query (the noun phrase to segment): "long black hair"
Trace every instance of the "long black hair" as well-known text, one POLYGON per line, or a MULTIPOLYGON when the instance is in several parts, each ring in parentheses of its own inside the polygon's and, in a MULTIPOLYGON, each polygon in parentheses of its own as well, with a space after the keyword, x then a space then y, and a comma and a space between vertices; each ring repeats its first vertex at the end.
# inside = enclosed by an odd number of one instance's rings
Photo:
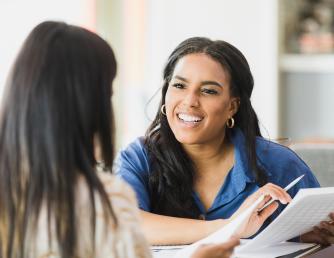
MULTIPOLYGON (((232 96, 240 98, 240 105, 238 110, 234 117, 236 126, 241 130, 245 137, 245 145, 250 166, 254 172, 258 185, 264 185, 267 180, 265 173, 262 168, 258 166, 255 145, 256 136, 261 136, 257 116, 251 104, 250 99, 254 84, 253 78, 247 61, 242 53, 236 48, 227 42, 219 40, 213 41, 207 38, 199 37, 194 37, 186 40, 179 44, 169 57, 163 73, 163 77, 164 81, 162 89, 162 97, 160 102, 160 106, 155 118, 146 133, 145 144, 147 148, 150 160, 151 172, 149 176, 149 186, 152 206, 155 213, 173 216, 192 218, 197 218, 200 213, 194 202, 192 196, 195 171, 194 164, 175 137, 171 130, 166 117, 160 110, 161 106, 165 104, 165 96, 175 67, 178 61, 183 57, 189 54, 198 53, 204 53, 221 64, 224 69, 228 72, 230 79, 230 91, 232 96)), ((228 137, 233 133, 234 128, 226 128, 226 133, 228 137)))
POLYGON ((46 207, 49 226, 48 233, 51 238, 50 228, 55 229, 55 237, 62 258, 77 257, 79 223, 75 220, 80 216, 76 210, 77 185, 79 176, 83 178, 88 188, 90 204, 89 217, 91 232, 92 253, 94 252, 95 234, 95 200, 94 195, 98 195, 103 206, 104 214, 117 225, 117 221, 107 195, 95 171, 94 142, 98 141, 102 152, 102 158, 106 166, 111 167, 114 155, 113 146, 113 113, 111 103, 111 85, 116 73, 116 62, 112 49, 103 39, 88 30, 60 22, 47 21, 37 25, 28 36, 13 66, 8 81, 1 111, 0 126, 0 256, 8 258, 23 258, 30 257, 41 208, 46 207))

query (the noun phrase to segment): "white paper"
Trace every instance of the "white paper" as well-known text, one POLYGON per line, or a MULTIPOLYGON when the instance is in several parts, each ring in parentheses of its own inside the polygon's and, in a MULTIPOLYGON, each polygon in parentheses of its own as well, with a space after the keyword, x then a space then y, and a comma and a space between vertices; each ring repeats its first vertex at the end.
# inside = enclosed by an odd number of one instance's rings
POLYGON ((309 231, 322 221, 329 220, 328 214, 334 211, 334 187, 330 187, 326 188, 319 188, 301 189, 292 201, 278 217, 265 229, 257 236, 239 249, 243 251, 243 252, 255 250, 286 241, 309 231))
POLYGON ((168 250, 177 250, 182 249, 190 245, 154 245, 149 248, 153 251, 168 250))
POLYGON ((305 250, 309 248, 315 246, 319 246, 315 244, 304 243, 284 242, 282 243, 276 244, 272 246, 263 248, 258 250, 243 252, 245 251, 239 251, 242 246, 242 245, 236 248, 234 253, 233 258, 273 258, 293 253, 301 250, 305 250))
MULTIPOLYGON (((320 188, 301 189, 292 201, 286 208, 269 226, 253 239, 248 241, 240 246, 236 248, 234 257, 240 258, 245 257, 254 257, 258 258, 265 257, 275 257, 292 253, 313 246, 314 244, 297 243, 285 242, 285 241, 300 235, 309 231, 316 225, 323 221, 328 220, 329 213, 334 211, 334 187, 320 188)), ((158 258, 166 257, 183 258, 190 257, 193 252, 202 244, 221 243, 228 241, 245 221, 259 204, 263 200, 263 196, 230 223, 207 237, 188 246, 178 251, 175 249, 166 250, 159 254, 153 256, 158 258)))
MULTIPOLYGON (((232 258, 271 258, 285 255, 290 254, 296 252, 300 250, 308 250, 309 253, 312 250, 307 248, 309 248, 313 246, 312 251, 315 248, 319 248, 319 245, 313 244, 302 243, 284 242, 285 243, 280 243, 276 245, 257 250, 258 251, 240 252, 237 250, 241 247, 236 247, 235 252, 232 256, 232 258)), ((180 245, 176 246, 171 246, 170 248, 166 246, 158 247, 156 250, 156 247, 151 248, 153 257, 156 258, 173 258, 179 249, 187 247, 185 245, 180 245)), ((250 240, 241 240, 241 244, 242 244, 250 240)), ((297 257, 300 257, 307 253, 304 253, 297 257)))
POLYGON ((196 242, 184 248, 176 253, 175 258, 186 258, 191 256, 191 255, 200 245, 205 244, 212 244, 223 243, 229 240, 238 230, 241 225, 248 219, 251 214, 259 204, 263 201, 264 197, 263 195, 257 199, 252 205, 228 224, 223 227, 217 231, 213 233, 207 237, 196 242))
POLYGON ((175 255, 177 251, 177 249, 156 249, 152 250, 151 248, 151 251, 153 258, 174 258, 175 255))

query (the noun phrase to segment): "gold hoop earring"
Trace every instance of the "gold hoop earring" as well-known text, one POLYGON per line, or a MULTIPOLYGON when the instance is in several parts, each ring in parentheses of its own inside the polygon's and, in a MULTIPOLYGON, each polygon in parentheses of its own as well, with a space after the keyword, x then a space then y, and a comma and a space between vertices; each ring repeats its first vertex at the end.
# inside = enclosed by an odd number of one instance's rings
POLYGON ((164 109, 165 108, 165 104, 162 105, 160 110, 162 114, 166 116, 166 113, 164 109))
POLYGON ((232 128, 234 127, 235 122, 233 117, 231 117, 227 120, 226 125, 227 127, 231 129, 232 128))

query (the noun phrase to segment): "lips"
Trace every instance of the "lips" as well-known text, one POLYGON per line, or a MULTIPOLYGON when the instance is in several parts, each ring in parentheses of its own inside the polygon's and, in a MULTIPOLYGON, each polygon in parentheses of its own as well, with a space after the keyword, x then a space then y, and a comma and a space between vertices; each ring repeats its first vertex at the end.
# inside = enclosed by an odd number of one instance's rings
POLYGON ((204 118, 204 117, 196 115, 184 113, 179 113, 178 112, 177 117, 184 122, 191 123, 197 123, 201 122, 204 118))

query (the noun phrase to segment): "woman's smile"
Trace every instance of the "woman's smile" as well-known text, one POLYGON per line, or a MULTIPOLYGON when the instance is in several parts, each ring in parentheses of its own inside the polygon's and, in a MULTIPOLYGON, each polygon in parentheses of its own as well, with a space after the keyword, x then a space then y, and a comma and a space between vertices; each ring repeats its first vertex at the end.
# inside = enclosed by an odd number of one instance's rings
POLYGON ((196 115, 183 112, 179 112, 181 113, 177 113, 176 115, 179 121, 181 126, 183 126, 187 128, 194 128, 200 126, 204 118, 203 116, 196 115))
POLYGON ((225 125, 228 118, 233 116, 236 111, 236 105, 232 105, 234 98, 230 96, 229 87, 229 79, 228 75, 219 62, 204 54, 190 54, 181 58, 176 65, 166 95, 165 103, 166 107, 166 113, 169 125, 175 136, 178 141, 183 144, 194 144, 214 142, 218 141, 224 136, 225 125))

